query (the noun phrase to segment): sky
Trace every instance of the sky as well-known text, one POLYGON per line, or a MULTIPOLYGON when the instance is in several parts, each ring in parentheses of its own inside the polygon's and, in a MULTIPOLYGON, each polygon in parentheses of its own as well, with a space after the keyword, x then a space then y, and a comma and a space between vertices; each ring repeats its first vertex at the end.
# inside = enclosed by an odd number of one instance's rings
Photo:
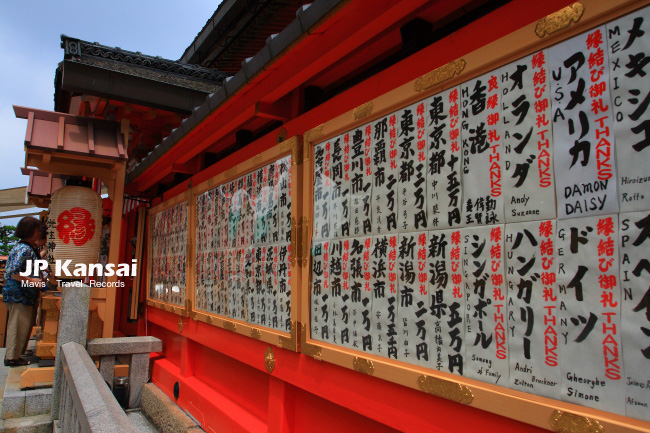
MULTIPOLYGON (((64 34, 71 37, 178 61, 184 51, 217 8, 221 0, 113 0, 109 1, 91 0, 0 0, 0 189, 25 186, 28 180, 19 170, 24 164, 24 139, 27 120, 15 119, 12 104, 48 110, 54 110, 54 80, 57 64, 63 60, 64 53, 60 46, 60 35, 64 34)), ((0 219, 0 224, 15 224, 16 219, 0 219)))

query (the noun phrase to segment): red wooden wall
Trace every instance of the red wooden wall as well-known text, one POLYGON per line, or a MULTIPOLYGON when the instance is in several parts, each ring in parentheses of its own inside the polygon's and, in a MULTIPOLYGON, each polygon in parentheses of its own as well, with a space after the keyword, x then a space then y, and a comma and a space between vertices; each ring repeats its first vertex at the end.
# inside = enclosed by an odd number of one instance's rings
MULTIPOLYGON (((180 332, 178 316, 148 306, 144 318, 138 322, 138 334, 156 336, 163 340, 164 351, 153 358, 152 381, 173 399, 174 383, 179 382, 180 391, 177 403, 198 420, 206 431, 291 431, 326 432, 363 431, 492 432, 534 432, 540 429, 330 364, 275 347, 275 369, 270 375, 265 369, 264 358, 266 343, 186 318, 180 332)), ((543 1, 515 0, 506 5, 344 92, 312 110, 283 124, 290 136, 302 133, 328 120, 425 73, 478 48, 569 4, 566 0, 543 1)), ((426 1, 378 1, 354 0, 341 11, 361 26, 390 28, 399 14, 384 14, 373 20, 367 18, 364 12, 377 8, 410 8, 417 11, 426 1)), ((192 183, 197 184, 275 144, 276 130, 193 177, 192 183)), ((255 101, 277 90, 273 79, 261 81, 249 92, 242 92, 229 103, 229 110, 217 119, 213 116, 204 122, 213 122, 215 129, 255 101)), ((278 60, 277 68, 308 68, 314 59, 303 55, 303 61, 295 60, 291 66, 278 60)), ((166 192, 164 200, 187 190, 187 181, 166 192)), ((332 55, 350 40, 333 46, 326 54, 332 55)), ((181 141, 173 152, 181 152, 185 142, 181 141)), ((309 50, 299 45, 291 51, 309 50)), ((450 2, 430 2, 443 6, 450 2)), ((289 77, 298 75, 292 69, 289 77)))
POLYGON ((147 328, 140 331, 164 340, 162 357, 154 357, 152 381, 173 399, 174 382, 179 382, 179 396, 177 403, 198 420, 206 431, 258 432, 265 431, 281 432, 292 431, 301 432, 362 431, 385 432, 391 431, 436 432, 533 432, 542 430, 505 418, 430 395, 279 348, 273 347, 276 358, 274 371, 270 374, 265 370, 264 357, 268 344, 203 323, 184 318, 182 334, 178 330, 178 316, 150 307, 147 312, 147 328))

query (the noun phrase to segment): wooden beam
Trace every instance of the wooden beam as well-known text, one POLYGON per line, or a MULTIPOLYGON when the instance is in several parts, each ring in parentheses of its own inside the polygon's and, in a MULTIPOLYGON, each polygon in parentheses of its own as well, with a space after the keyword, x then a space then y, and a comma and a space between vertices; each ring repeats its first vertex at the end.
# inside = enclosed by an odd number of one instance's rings
POLYGON ((54 371, 55 367, 42 367, 38 368, 29 368, 24 371, 21 375, 20 380, 20 389, 30 388, 34 388, 37 386, 51 386, 53 381, 54 371))
POLYGON ((26 203, 24 203, 24 200, 20 200, 22 201, 14 202, 6 202, 0 201, 0 208, 5 207, 9 207, 20 206, 25 207, 26 203))
MULTIPOLYGON (((20 381, 20 389, 40 387, 51 387, 53 382, 54 372, 55 367, 40 367, 38 368, 28 368, 21 374, 20 381)), ((128 376, 129 366, 128 364, 118 364, 114 366, 114 377, 121 377, 128 376)))
POLYGON ((42 159, 30 158, 28 161, 30 166, 34 166, 43 171, 49 171, 54 173, 65 174, 72 176, 88 176, 86 177, 94 176, 101 177, 103 180, 109 176, 114 176, 114 173, 109 169, 93 168, 89 170, 89 168, 80 163, 78 164, 57 163, 53 162, 47 163, 43 162, 42 159), (88 174, 93 173, 95 174, 88 174))
POLYGON ((64 144, 65 123, 65 117, 60 117, 58 122, 59 126, 58 131, 58 136, 57 147, 59 150, 63 150, 64 144))
POLYGON ((129 320, 138 320, 138 308, 139 302, 141 273, 143 268, 143 262, 142 262, 144 242, 145 240, 144 236, 146 213, 146 207, 139 207, 137 210, 137 230, 135 259, 137 260, 138 266, 141 271, 134 277, 131 298, 131 307, 129 313, 129 320))
POLYGON ((27 150, 30 155, 38 155, 51 154, 53 160, 59 162, 62 160, 66 161, 69 160, 73 160, 84 161, 84 165, 90 164, 97 167, 100 167, 112 170, 115 164, 124 161, 119 159, 99 157, 86 154, 70 153, 67 152, 61 153, 50 150, 31 148, 27 150))
POLYGON ((290 119, 290 104, 257 102, 255 106, 255 115, 259 117, 271 119, 278 120, 285 122, 290 119))
MULTIPOLYGON (((0 190, 0 212, 4 212, 24 210, 34 210, 33 205, 30 205, 31 201, 25 202, 26 193, 28 200, 32 197, 27 192, 27 187, 18 187, 16 188, 12 188, 0 190)), ((30 179, 34 172, 30 171, 30 179)))
MULTIPOLYGON (((116 166, 114 181, 108 183, 109 195, 113 202, 110 229, 109 250, 108 263, 118 264, 119 258, 123 200, 126 163, 121 163, 116 166)), ((106 290, 106 299, 104 325, 102 335, 105 338, 113 338, 115 312, 116 288, 110 286, 117 282, 117 275, 106 278, 110 288, 106 290)))
POLYGON ((90 154, 94 154, 95 152, 94 132, 94 128, 93 121, 89 119, 88 126, 88 149, 90 154))
POLYGON ((198 158, 183 164, 178 164, 176 163, 172 164, 172 172, 174 173, 195 174, 199 172, 200 168, 200 161, 198 158))
POLYGON ((37 197, 29 195, 28 198, 30 204, 32 204, 37 207, 42 208, 48 208, 50 204, 51 200, 49 198, 41 197, 37 197))
POLYGON ((6 215, 0 216, 0 219, 13 218, 28 216, 38 215, 41 213, 39 212, 32 212, 34 213, 30 213, 11 215, 6 215))
POLYGON ((127 155, 125 149, 128 149, 128 144, 130 128, 130 119, 122 119, 120 127, 120 133, 117 134, 117 143, 119 155, 122 157, 126 157, 127 155))
POLYGON ((141 176, 137 178, 137 184, 136 191, 144 191, 160 181, 168 175, 172 173, 172 168, 170 164, 158 170, 152 172, 148 172, 146 176, 141 176))
POLYGON ((28 122, 25 141, 25 144, 28 145, 31 143, 32 136, 34 123, 34 112, 30 111, 28 115, 28 122))
POLYGON ((26 187, 22 186, 24 187, 19 187, 3 189, 0 190, 0 206, 15 205, 24 205, 25 203, 26 187))
POLYGON ((120 364, 114 366, 114 376, 117 377, 128 377, 129 369, 129 365, 127 364, 120 364))
MULTIPOLYGON (((34 172, 33 170, 29 172, 29 179, 27 189, 27 194, 25 195, 29 196, 29 191, 31 186, 32 188, 34 185, 33 180, 34 182, 34 172)), ((52 192, 51 189, 51 181, 50 184, 50 192, 52 192)))
MULTIPOLYGON (((180 147, 177 142, 172 150, 171 149, 165 159, 175 159, 176 162, 185 163, 209 147, 220 139, 237 130, 249 120, 255 116, 255 106, 251 106, 236 113, 230 121, 227 121, 218 128, 211 127, 207 130, 203 122, 199 128, 195 128, 191 133, 182 138, 183 146, 182 152, 180 147), (195 137, 200 131, 204 132, 209 131, 206 139, 196 143, 195 137), (192 145, 188 147, 186 140, 192 140, 192 145)), ((147 170, 151 170, 155 165, 153 165, 147 170)), ((159 164, 164 164, 161 159, 159 164)))
POLYGON ((70 155, 66 155, 66 159, 71 161, 62 162, 59 160, 50 158, 49 162, 44 161, 47 158, 44 153, 27 149, 26 156, 26 166, 34 166, 42 171, 73 176, 99 177, 103 179, 109 179, 114 177, 115 173, 110 167, 105 164, 98 165, 96 159, 92 160, 78 156, 70 155))

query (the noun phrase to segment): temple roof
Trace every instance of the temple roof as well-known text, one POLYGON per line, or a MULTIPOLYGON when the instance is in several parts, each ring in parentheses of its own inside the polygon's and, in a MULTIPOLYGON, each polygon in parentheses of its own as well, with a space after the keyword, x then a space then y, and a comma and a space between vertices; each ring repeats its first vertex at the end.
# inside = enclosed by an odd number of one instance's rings
POLYGON ((296 10, 301 6, 312 2, 312 0, 223 0, 217 9, 184 52, 179 61, 183 63, 196 64, 211 68, 215 68, 230 73, 235 73, 241 69, 242 62, 247 58, 253 56, 265 46, 266 40, 270 35, 279 33, 296 18, 296 10))
POLYGON ((65 60, 89 64, 138 76, 203 91, 211 93, 218 89, 227 75, 215 69, 210 69, 194 65, 166 59, 159 56, 151 56, 136 52, 124 50, 118 47, 110 47, 94 42, 89 42, 61 35, 62 47, 65 51, 65 60))
MULTIPOLYGON (((53 152, 57 154, 68 154, 81 155, 101 159, 124 160, 128 158, 124 143, 124 138, 120 123, 31 108, 13 105, 16 117, 28 120, 25 142, 27 160, 31 155, 32 150, 40 155, 44 153, 53 152)), ((48 157, 47 161, 51 161, 53 157, 48 157)))
POLYGON ((64 51, 64 59, 57 70, 55 82, 55 111, 66 111, 72 93, 88 94, 118 99, 179 112, 191 112, 192 108, 204 101, 207 95, 220 89, 227 75, 221 71, 144 54, 107 46, 62 35, 61 38, 64 51), (86 82, 89 76, 93 77, 92 82, 86 82), (162 88, 160 84, 168 85, 162 88))

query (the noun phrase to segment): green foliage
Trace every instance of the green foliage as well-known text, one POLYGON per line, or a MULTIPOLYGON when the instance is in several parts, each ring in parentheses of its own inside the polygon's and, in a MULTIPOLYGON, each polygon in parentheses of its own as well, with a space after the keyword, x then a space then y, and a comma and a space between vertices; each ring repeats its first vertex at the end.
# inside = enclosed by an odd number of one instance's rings
POLYGON ((19 239, 15 235, 16 226, 4 225, 0 227, 0 255, 8 255, 11 250, 15 244, 19 239))

